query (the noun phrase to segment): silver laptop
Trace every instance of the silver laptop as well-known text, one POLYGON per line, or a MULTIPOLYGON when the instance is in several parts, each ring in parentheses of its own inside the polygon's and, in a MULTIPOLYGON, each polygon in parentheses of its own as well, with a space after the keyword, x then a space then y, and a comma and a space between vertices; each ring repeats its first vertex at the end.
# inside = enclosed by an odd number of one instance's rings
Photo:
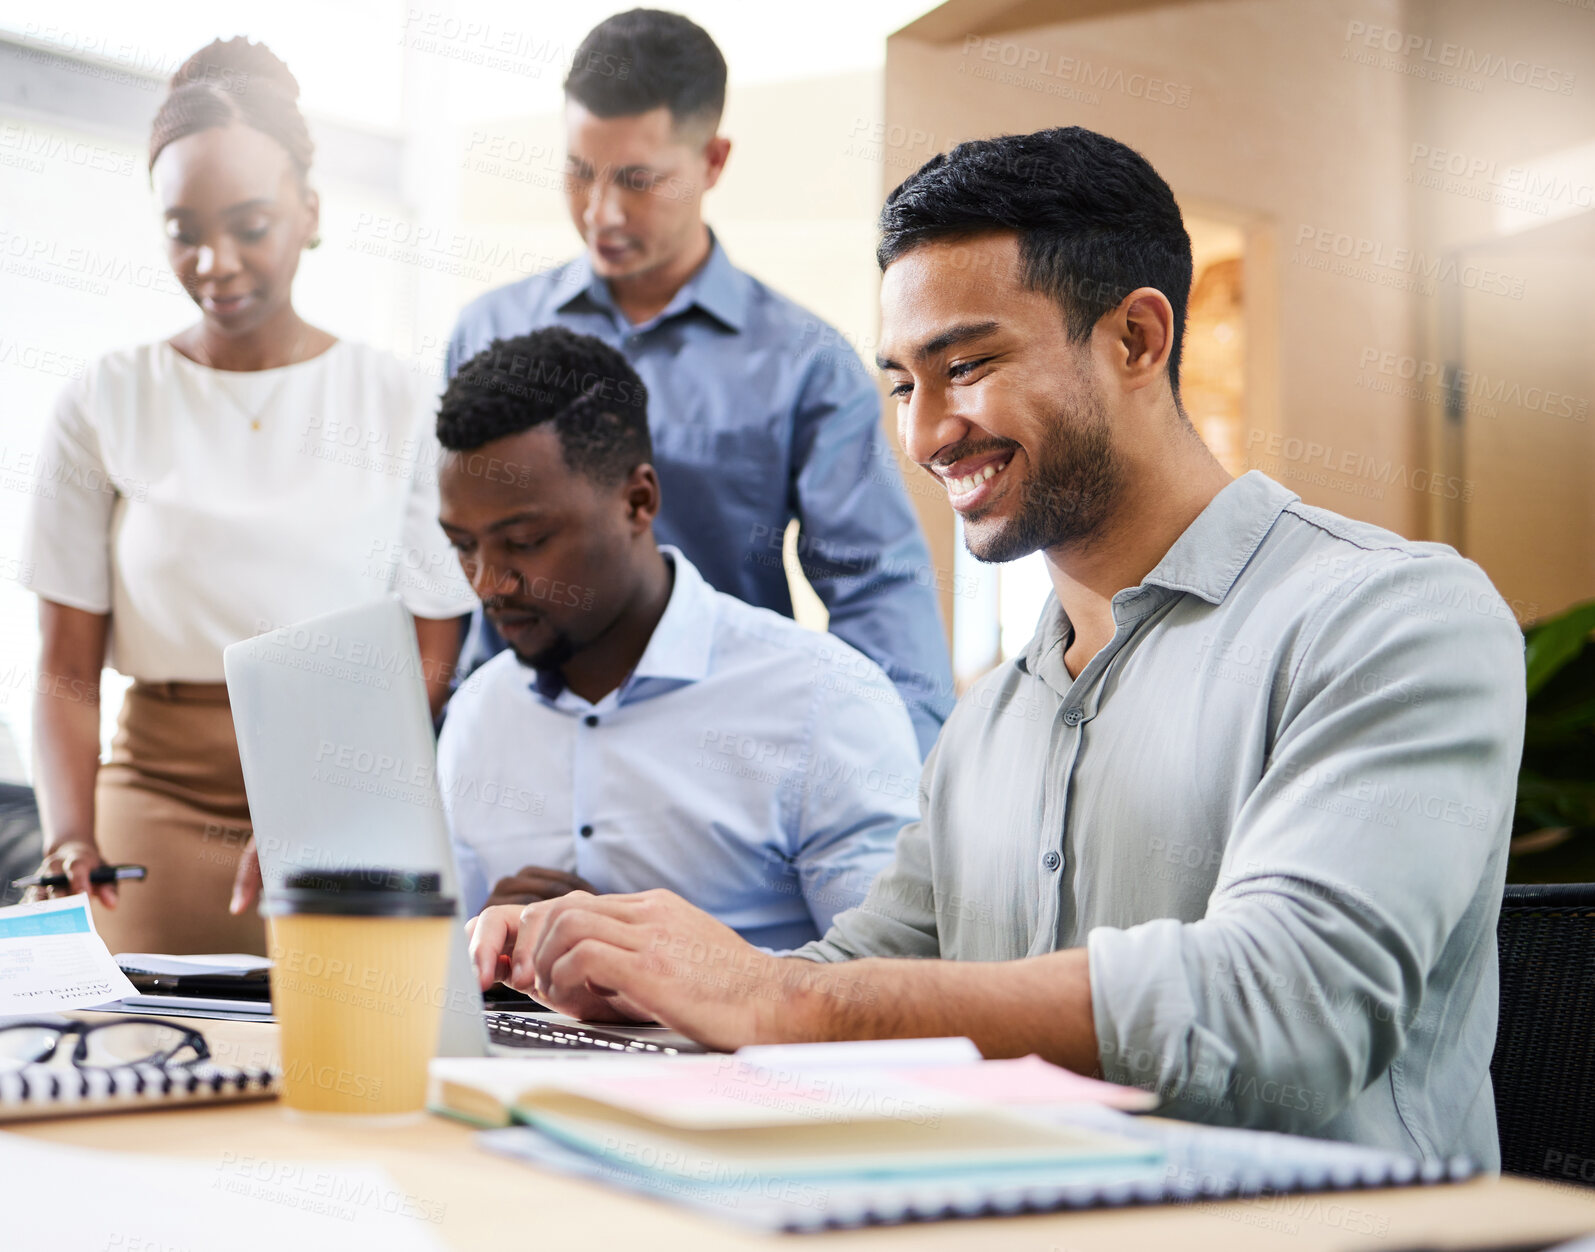
POLYGON ((283 885, 288 876, 301 870, 373 867, 441 873, 443 892, 459 901, 437 1055, 466 1056, 554 1047, 594 1052, 667 1053, 705 1050, 685 1037, 661 1027, 592 1027, 554 1013, 486 1012, 466 945, 460 885, 436 779, 435 739, 413 618, 395 597, 281 628, 230 646, 224 651, 224 666, 254 834, 266 890, 283 885))

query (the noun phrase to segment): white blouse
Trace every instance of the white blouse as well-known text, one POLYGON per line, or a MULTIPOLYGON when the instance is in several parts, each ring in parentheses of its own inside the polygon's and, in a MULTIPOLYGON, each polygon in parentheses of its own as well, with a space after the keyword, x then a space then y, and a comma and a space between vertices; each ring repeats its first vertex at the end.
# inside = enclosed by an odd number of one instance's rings
POLYGON ((222 648, 260 632, 396 592, 415 615, 442 619, 469 612, 476 602, 437 523, 435 401, 427 379, 373 348, 340 340, 316 358, 275 369, 235 373, 200 366, 163 342, 108 354, 63 392, 34 468, 33 499, 23 540, 21 581, 44 599, 111 617, 109 665, 144 681, 222 681, 222 648))

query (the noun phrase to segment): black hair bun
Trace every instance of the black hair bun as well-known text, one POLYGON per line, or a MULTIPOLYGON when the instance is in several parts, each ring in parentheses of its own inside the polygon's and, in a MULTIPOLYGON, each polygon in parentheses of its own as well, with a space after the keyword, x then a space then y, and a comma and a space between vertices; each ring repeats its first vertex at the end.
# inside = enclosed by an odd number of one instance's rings
POLYGON ((287 66, 266 44, 254 42, 243 36, 236 36, 226 40, 216 39, 192 55, 173 73, 169 90, 176 91, 188 85, 209 83, 238 94, 263 89, 271 91, 290 101, 297 101, 301 90, 297 80, 287 66))
POLYGON ((157 157, 168 144, 198 131, 243 122, 282 144, 302 182, 307 177, 315 146, 297 102, 301 88, 286 64, 265 45, 239 36, 224 40, 216 39, 189 57, 172 75, 169 91, 152 124, 149 161, 152 171, 157 157))

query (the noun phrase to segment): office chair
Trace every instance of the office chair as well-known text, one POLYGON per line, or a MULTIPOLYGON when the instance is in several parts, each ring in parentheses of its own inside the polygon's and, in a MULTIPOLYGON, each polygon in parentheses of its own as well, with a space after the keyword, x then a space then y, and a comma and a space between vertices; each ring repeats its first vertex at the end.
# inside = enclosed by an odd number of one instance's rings
POLYGON ((34 872, 38 867, 42 852, 39 818, 33 788, 0 782, 0 906, 14 904, 20 900, 22 890, 9 887, 12 879, 34 872))
POLYGON ((1491 1067, 1504 1172, 1595 1186, 1595 884, 1507 885, 1497 931, 1500 966, 1500 1023, 1491 1067))

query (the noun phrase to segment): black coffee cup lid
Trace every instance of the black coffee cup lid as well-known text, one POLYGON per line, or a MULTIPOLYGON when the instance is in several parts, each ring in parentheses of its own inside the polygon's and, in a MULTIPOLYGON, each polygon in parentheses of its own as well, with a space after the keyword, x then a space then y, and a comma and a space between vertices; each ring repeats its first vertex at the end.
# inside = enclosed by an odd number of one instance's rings
POLYGON ((441 894, 441 873, 435 872, 366 867, 334 870, 302 870, 289 876, 282 887, 266 891, 260 910, 263 916, 315 915, 377 917, 444 917, 454 915, 456 900, 441 894))

